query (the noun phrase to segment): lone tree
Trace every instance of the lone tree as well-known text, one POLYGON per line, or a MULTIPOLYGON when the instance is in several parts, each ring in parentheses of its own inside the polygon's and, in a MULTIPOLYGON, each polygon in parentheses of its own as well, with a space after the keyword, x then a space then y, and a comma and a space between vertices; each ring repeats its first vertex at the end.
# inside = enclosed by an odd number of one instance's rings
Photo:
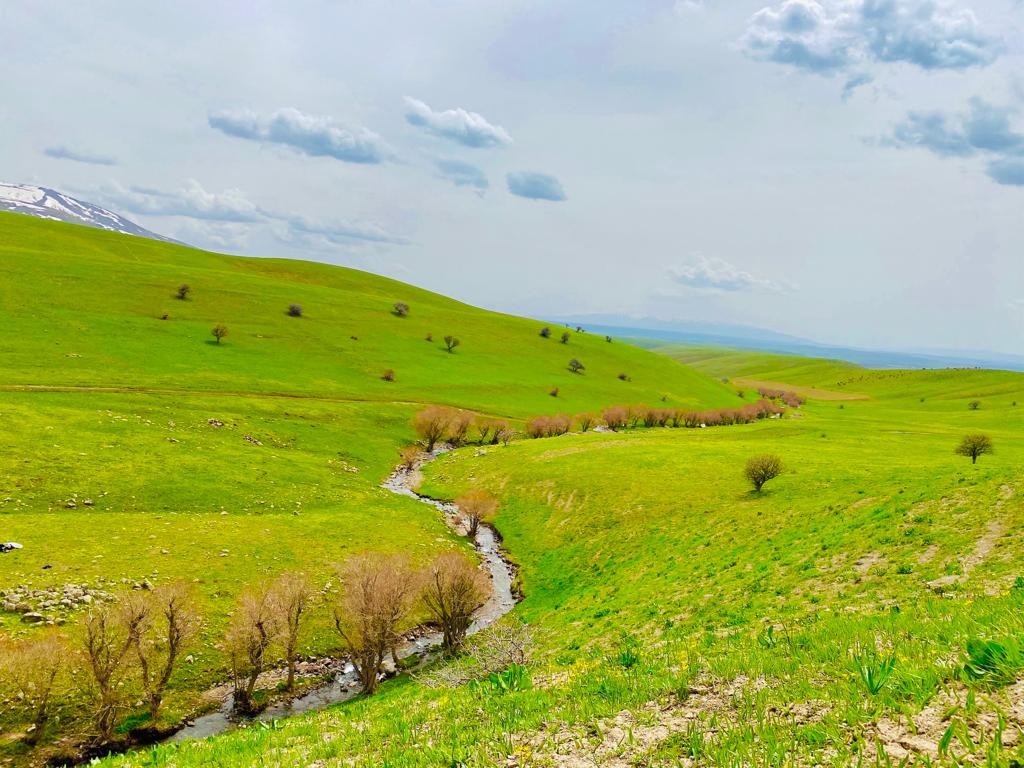
POLYGON ((354 557, 340 567, 338 573, 342 586, 342 594, 334 610, 335 627, 346 646, 364 692, 368 694, 375 692, 384 661, 390 652, 397 665, 396 647, 399 637, 399 629, 409 614, 415 593, 415 579, 405 556, 368 553, 354 557))
POLYGON ((393 311, 395 315, 399 317, 403 317, 407 316, 409 312, 409 307, 407 303, 401 302, 396 302, 393 306, 393 311))
POLYGON ((190 293, 192 289, 188 284, 182 284, 177 288, 176 293, 176 298, 180 300, 187 300, 190 293))
POLYGON ((229 660, 232 678, 234 708, 241 714, 254 714, 257 710, 254 695, 258 678, 268 664, 271 649, 280 634, 280 628, 267 587, 247 590, 241 597, 229 624, 225 640, 225 646, 229 660))
POLYGON ((292 317, 302 317, 302 309, 301 305, 292 303, 288 309, 287 314, 292 317))
POLYGON ((968 403, 968 408, 971 410, 978 410, 981 405, 981 400, 973 400, 968 403))
POLYGON ((585 370, 585 366, 577 359, 574 358, 569 361, 568 366, 569 370, 574 373, 580 373, 585 370))
POLYGON ((199 617, 193 596, 184 582, 159 587, 150 594, 137 599, 138 605, 134 610, 140 619, 135 625, 131 640, 138 666, 140 679, 146 699, 152 725, 156 725, 168 685, 184 647, 194 638, 199 626, 199 617))
POLYGON ((769 481, 779 476, 782 471, 782 459, 776 455, 766 454, 750 458, 746 464, 744 473, 746 478, 753 486, 755 491, 760 492, 763 486, 769 481))
POLYGON ((459 339, 451 335, 446 335, 443 340, 447 350, 450 354, 461 343, 459 339))
POLYGON ((454 552, 440 555, 428 566, 422 590, 421 599, 429 615, 442 631, 444 652, 450 655, 455 654, 463 643, 472 621, 472 613, 486 598, 488 591, 488 578, 463 555, 454 552))
POLYGON ((23 739, 26 744, 35 745, 40 741, 53 713, 53 698, 61 690, 67 657, 67 649, 60 637, 54 632, 48 632, 42 636, 8 641, 0 644, 0 695, 17 700, 17 705, 29 715, 31 723, 23 739))
POLYGON ((549 327, 543 327, 539 333, 540 337, 545 338, 549 338, 551 334, 551 331, 549 327))
POLYGON ((216 340, 216 344, 220 344, 222 339, 228 335, 228 329, 226 325, 222 324, 217 324, 211 331, 211 333, 216 340))
POLYGON ((457 498, 455 503, 459 509, 461 518, 467 529, 467 535, 471 538, 475 538, 481 522, 492 522, 498 506, 498 500, 483 490, 472 490, 457 498))
POLYGON ((986 454, 990 454, 994 452, 992 440, 988 435, 980 434, 971 434, 964 436, 954 452, 959 455, 970 457, 974 465, 980 455, 986 454))
POLYGON ((571 337, 570 332, 566 331, 561 334, 560 341, 563 344, 567 344, 571 337))
POLYGON ((284 572, 271 585, 269 598, 279 627, 287 670, 286 690, 291 691, 294 687, 299 638, 302 627, 312 603, 312 590, 306 575, 296 572, 284 572))

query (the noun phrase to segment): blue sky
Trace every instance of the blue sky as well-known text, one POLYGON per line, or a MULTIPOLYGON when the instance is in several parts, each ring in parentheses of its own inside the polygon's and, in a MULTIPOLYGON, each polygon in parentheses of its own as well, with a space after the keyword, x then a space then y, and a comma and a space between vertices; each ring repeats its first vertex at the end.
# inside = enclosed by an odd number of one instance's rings
POLYGON ((2 180, 51 186, 106 205, 161 233, 219 251, 316 259, 377 271, 488 307, 532 315, 602 313, 755 325, 834 343, 891 348, 955 348, 1021 352, 1024 325, 1024 4, 1018 0, 787 0, 673 0, 505 2, 88 3, 42 2, 0 6, 2 180))

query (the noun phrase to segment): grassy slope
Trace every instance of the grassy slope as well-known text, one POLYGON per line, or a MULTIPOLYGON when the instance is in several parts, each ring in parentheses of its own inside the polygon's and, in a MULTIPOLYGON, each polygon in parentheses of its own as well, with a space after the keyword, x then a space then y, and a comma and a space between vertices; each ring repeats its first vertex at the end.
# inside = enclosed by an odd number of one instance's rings
POLYGON ((1023 688, 978 684, 969 696, 958 676, 970 638, 1023 641, 1024 591, 1013 587, 1023 573, 1024 410, 1024 376, 994 372, 870 372, 827 363, 735 356, 728 364, 705 367, 718 376, 744 375, 832 390, 852 382, 871 399, 847 402, 811 400, 796 417, 741 427, 580 435, 522 443, 481 456, 462 450, 431 467, 427 491, 448 497, 474 484, 498 488, 504 502, 497 522, 521 568, 528 595, 519 613, 543 631, 533 690, 501 696, 467 689, 427 691, 404 681, 386 689, 380 697, 285 724, 280 731, 250 731, 145 757, 177 766, 356 762, 361 765, 551 765, 559 754, 592 761, 566 765, 680 765, 693 756, 710 765, 854 764, 861 754, 873 765, 881 743, 894 756, 915 740, 934 746, 952 723, 949 753, 933 762, 948 765, 968 752, 1001 766, 1022 758, 1019 746, 995 750, 991 738, 999 712, 1012 734, 1024 724, 1023 688), (739 472, 745 457, 768 450, 782 454, 789 470, 761 495, 748 493, 739 472), (868 695, 851 661, 857 651, 869 660, 895 653, 896 670, 877 696, 868 695), (975 465, 951 452, 961 434, 976 429, 992 434, 998 452, 975 465), (919 735, 906 723, 909 716, 922 723, 919 735), (966 403, 977 396, 983 407, 971 412, 966 403), (630 666, 628 648, 638 652, 640 661, 630 666))
MULTIPOLYGON (((422 402, 440 402, 519 419, 543 412, 574 412, 622 401, 656 401, 663 393, 679 404, 723 404, 734 397, 721 383, 629 345, 574 334, 568 345, 538 337, 541 323, 483 311, 410 286, 349 269, 292 261, 238 258, 10 214, 0 214, 0 299, 5 329, 0 338, 0 541, 19 540, 26 548, 0 557, 0 588, 186 578, 195 582, 209 616, 204 640, 178 685, 181 695, 171 702, 171 715, 191 703, 191 690, 223 678, 222 660, 213 645, 241 587, 289 567, 306 568, 323 584, 332 564, 362 549, 402 549, 423 557, 443 547, 464 546, 428 508, 377 488, 397 460, 396 449, 414 438, 408 422, 422 402), (222 346, 213 344, 209 329, 222 321, 231 331, 222 346), (445 353, 439 339, 448 332, 463 339, 455 354, 445 353), (189 302, 172 297, 182 281, 194 287, 189 302), (583 376, 565 370, 571 356, 588 366, 583 376), (412 306, 408 318, 390 314, 395 300, 412 306), (284 313, 290 303, 302 304, 306 316, 291 319, 284 313), (396 369, 396 383, 379 379, 386 367, 396 369), (618 372, 629 372, 633 382, 618 381, 618 372), (548 396, 553 385, 562 389, 558 400, 548 396)), ((335 643, 322 611, 307 648, 321 651, 335 643)), ((0 610, 0 631, 21 635, 34 631, 0 610)))

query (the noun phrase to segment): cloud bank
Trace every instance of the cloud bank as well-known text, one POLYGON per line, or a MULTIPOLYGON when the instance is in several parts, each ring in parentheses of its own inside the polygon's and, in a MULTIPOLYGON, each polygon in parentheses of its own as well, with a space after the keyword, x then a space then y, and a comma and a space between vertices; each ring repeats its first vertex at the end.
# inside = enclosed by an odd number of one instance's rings
POLYGON ((990 178, 1000 184, 1014 186, 1024 186, 1024 131, 1014 128, 1014 120, 1020 111, 1015 106, 996 106, 976 97, 971 101, 967 110, 959 113, 949 113, 941 111, 912 111, 879 141, 882 145, 900 149, 921 148, 941 157, 959 157, 963 158, 981 156, 987 158, 986 171, 990 178))
POLYGON ((423 102, 407 96, 405 119, 409 124, 422 129, 431 134, 470 148, 484 148, 501 146, 511 144, 513 139, 503 127, 491 124, 482 115, 460 108, 436 111, 423 102))
POLYGON ((378 164, 392 157, 392 151, 379 135, 365 128, 351 129, 338 123, 330 117, 309 115, 293 108, 282 108, 265 117, 249 110, 212 112, 208 117, 209 126, 229 136, 264 143, 281 145, 311 157, 330 157, 344 162, 360 164, 378 164))
POLYGON ((983 31, 972 11, 932 0, 786 0, 779 5, 763 8, 750 18, 739 47, 754 59, 787 65, 805 71, 828 76, 879 63, 903 63, 926 70, 960 70, 988 65, 1001 54, 1001 41, 983 31))
POLYGON ((718 257, 708 257, 702 254, 695 254, 689 264, 673 267, 669 271, 672 280, 677 284, 697 290, 721 292, 765 291, 779 292, 792 288, 791 284, 757 277, 718 257))
POLYGON ((552 201, 565 201, 567 197, 559 180, 555 177, 544 173, 523 171, 506 174, 506 180, 508 189, 511 194, 528 199, 552 201))

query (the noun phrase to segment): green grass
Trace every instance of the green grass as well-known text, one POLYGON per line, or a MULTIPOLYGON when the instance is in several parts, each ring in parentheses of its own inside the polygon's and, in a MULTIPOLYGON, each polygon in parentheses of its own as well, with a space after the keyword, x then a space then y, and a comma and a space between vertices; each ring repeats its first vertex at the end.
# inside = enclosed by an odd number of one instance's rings
POLYGON ((293 721, 116 761, 117 765, 247 765, 334 764, 408 766, 554 765, 559 754, 611 765, 770 765, 898 765, 916 738, 935 749, 911 751, 909 765, 1020 764, 1020 736, 1001 747, 998 733, 1024 728, 1020 651, 1024 636, 1024 509, 1021 468, 1024 463, 1023 375, 982 371, 870 371, 836 364, 736 355, 703 368, 718 377, 744 376, 828 390, 855 386, 868 400, 814 399, 785 419, 703 430, 656 429, 517 442, 506 448, 457 451, 429 467, 426 492, 449 498, 473 486, 494 489, 502 499, 497 524, 520 571, 527 596, 517 614, 539 630, 539 656, 532 668, 533 687, 517 693, 481 695, 480 689, 428 690, 407 679, 385 687, 380 696, 293 721), (768 451, 782 455, 788 470, 758 495, 746 487, 740 470, 747 456, 768 451), (960 436, 969 430, 990 433, 998 451, 974 464, 952 452, 960 436))
MULTIPOLYGON (((378 488, 398 460, 397 449, 415 439, 409 421, 424 403, 444 403, 519 422, 535 414, 592 410, 618 402, 661 401, 687 407, 725 405, 736 399, 730 389, 709 377, 630 345, 574 332, 568 344, 538 336, 544 323, 488 312, 395 281, 340 267, 295 261, 238 258, 11 214, 0 214, 0 304, 4 309, 4 332, 0 337, 0 541, 17 540, 25 549, 0 556, 0 590, 24 585, 37 590, 85 581, 92 585, 185 579, 195 584, 206 618, 194 661, 175 679, 168 720, 195 707, 198 692, 225 679, 224 659, 215 646, 240 590, 291 567, 307 570, 319 586, 333 578, 332 566, 354 551, 404 550, 420 560, 451 546, 465 547, 431 509, 378 488), (224 322, 231 332, 222 345, 214 344, 210 328, 224 322), (450 355, 440 339, 451 332, 463 343, 450 355), (188 302, 173 297, 181 282, 193 286, 188 302), (566 370, 574 356, 587 366, 582 376, 566 370), (410 304, 409 317, 392 314, 396 300, 410 304), (303 306, 303 318, 286 316, 291 303, 303 306), (395 369, 395 383, 380 379, 385 369, 395 369)), ((303 652, 323 653, 338 646, 322 605, 304 641, 303 652)), ((0 632, 20 637, 39 631, 0 609, 0 632)), ((0 737, 0 760, 12 744, 0 737)), ((0 710, 0 730, 13 724, 0 710)), ((82 714, 69 707, 64 720, 82 714)), ((73 614, 65 631, 75 634, 73 614)))

